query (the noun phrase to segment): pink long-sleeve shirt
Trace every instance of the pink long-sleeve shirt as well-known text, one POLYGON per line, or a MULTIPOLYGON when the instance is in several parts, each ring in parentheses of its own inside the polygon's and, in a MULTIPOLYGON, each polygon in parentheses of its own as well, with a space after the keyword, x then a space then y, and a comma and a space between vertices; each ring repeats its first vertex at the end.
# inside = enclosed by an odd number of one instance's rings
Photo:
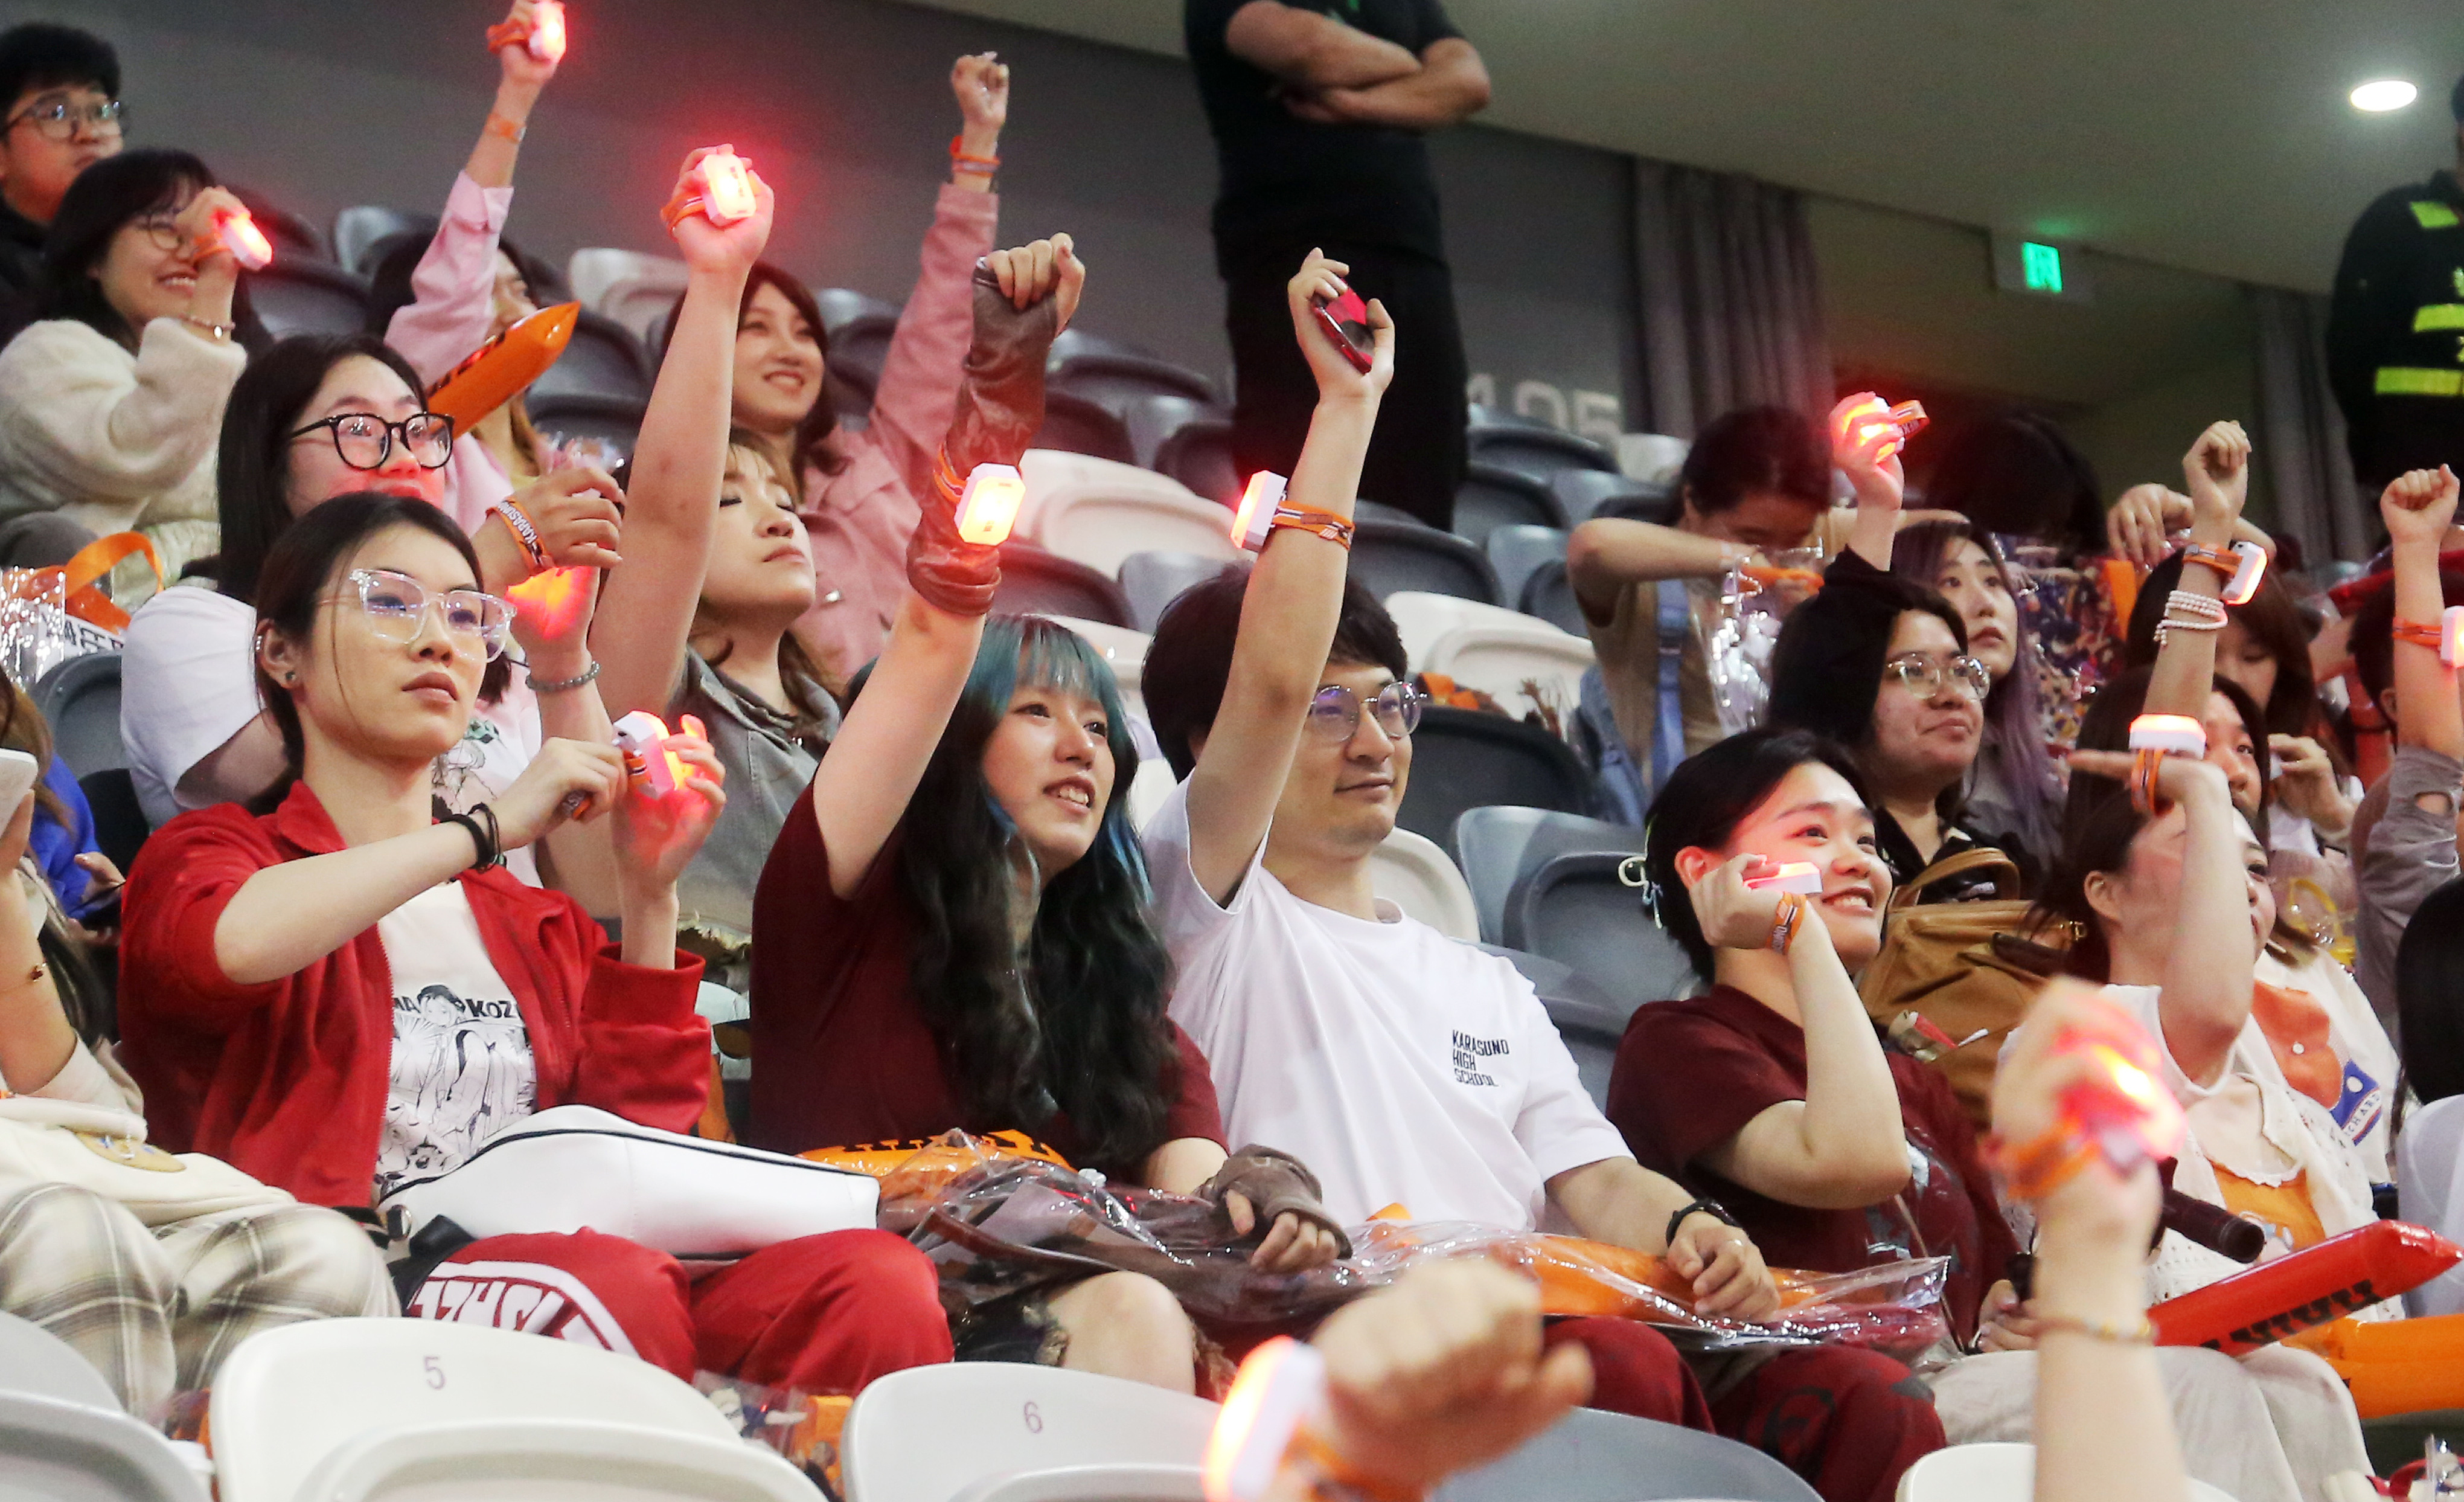
POLYGON ((998 196, 944 185, 939 190, 935 220, 923 243, 920 275, 905 305, 880 378, 869 426, 861 433, 841 432, 837 444, 847 462, 835 475, 809 466, 802 477, 803 518, 810 536, 818 584, 818 602, 793 628, 797 638, 832 684, 841 684, 882 651, 906 585, 905 550, 920 511, 916 497, 929 492, 935 453, 953 417, 973 329, 972 277, 976 262, 994 249, 998 196))
MULTIPOLYGON (((413 301, 397 310, 386 328, 386 342, 407 360, 429 387, 494 336, 495 256, 514 193, 511 188, 484 188, 464 173, 456 173, 436 234, 412 274, 413 301)), ((495 505, 513 492, 509 477, 474 433, 459 434, 447 472, 443 508, 467 533, 475 534, 495 505)))

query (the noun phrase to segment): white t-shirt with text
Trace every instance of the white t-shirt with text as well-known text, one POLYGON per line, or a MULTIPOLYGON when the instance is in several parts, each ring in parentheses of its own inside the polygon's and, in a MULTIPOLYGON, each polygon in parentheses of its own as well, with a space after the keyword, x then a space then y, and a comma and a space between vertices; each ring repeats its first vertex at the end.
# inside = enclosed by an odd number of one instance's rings
POLYGON ((459 1166, 487 1137, 535 1112, 537 1077, 535 1060, 518 1006, 487 954, 469 900, 458 881, 447 881, 410 899, 378 922, 393 982, 393 1033, 389 1093, 377 1160, 376 1192, 381 1200, 406 1180, 432 1178, 459 1166))
POLYGON ((1208 1057, 1230 1142, 1265 1144, 1298 1156, 1322 1181, 1325 1206, 1342 1224, 1356 1224, 1396 1204, 1419 1221, 1459 1221, 1525 1231, 1551 1224, 1545 1184, 1553 1175, 1631 1152, 1585 1093, 1574 1063, 1528 981, 1507 961, 1448 938, 1379 902, 1380 921, 1366 921, 1299 899, 1263 866, 1263 846, 1227 907, 1213 902, 1191 871, 1185 783, 1163 805, 1143 833, 1161 931, 1178 970, 1170 1013, 1208 1057))

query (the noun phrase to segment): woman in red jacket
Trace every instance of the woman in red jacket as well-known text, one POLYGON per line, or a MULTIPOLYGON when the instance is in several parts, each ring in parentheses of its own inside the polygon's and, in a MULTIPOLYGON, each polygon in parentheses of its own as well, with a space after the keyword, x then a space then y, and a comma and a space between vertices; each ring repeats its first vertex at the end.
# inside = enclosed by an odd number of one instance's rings
MULTIPOLYGON (((257 591, 257 688, 281 730, 289 774, 254 805, 204 808, 167 824, 135 865, 126 895, 124 1059, 144 1087, 156 1141, 217 1156, 311 1204, 363 1209, 403 1179, 450 1171, 494 1131, 540 1108, 587 1103, 648 1126, 690 1132, 704 1102, 709 1039, 693 1005, 700 965, 674 951, 675 876, 699 847, 723 801, 718 764, 698 735, 670 742, 693 770, 683 796, 633 797, 613 746, 552 740, 501 799, 438 823, 430 809, 429 764, 462 739, 484 676, 504 647, 512 608, 480 591, 469 540, 427 503, 366 493, 329 500, 294 521, 266 562, 257 591), (613 947, 572 897, 526 887, 497 868, 504 850, 531 844, 559 823, 573 793, 613 811, 625 943, 613 947)), ((688 1379, 697 1367, 813 1390, 850 1390, 878 1374, 949 1357, 931 1263, 896 1237, 863 1229, 781 1243, 693 1283, 666 1253, 589 1231, 490 1238, 465 1246, 407 1300, 414 1314, 503 1324, 636 1354, 688 1379)))

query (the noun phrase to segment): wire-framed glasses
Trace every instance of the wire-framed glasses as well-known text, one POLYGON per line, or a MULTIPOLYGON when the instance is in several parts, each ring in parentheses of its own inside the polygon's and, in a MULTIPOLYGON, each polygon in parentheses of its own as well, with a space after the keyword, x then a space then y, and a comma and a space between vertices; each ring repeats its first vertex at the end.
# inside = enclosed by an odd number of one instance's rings
MULTIPOLYGON (((1306 719, 1311 733, 1330 740, 1349 740, 1357 730, 1363 706, 1361 698, 1352 690, 1340 685, 1328 685, 1315 692, 1306 719)), ((1419 723, 1424 696, 1409 682, 1396 680, 1368 700, 1367 707, 1387 736, 1399 738, 1411 735, 1419 723)))

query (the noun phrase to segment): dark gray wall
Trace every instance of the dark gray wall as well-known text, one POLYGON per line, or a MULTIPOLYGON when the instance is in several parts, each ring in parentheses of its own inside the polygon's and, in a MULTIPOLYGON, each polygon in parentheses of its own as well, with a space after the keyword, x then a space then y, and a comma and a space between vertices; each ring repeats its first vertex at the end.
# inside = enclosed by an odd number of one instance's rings
MULTIPOLYGON (((903 298, 957 117, 944 79, 959 53, 997 48, 1017 71, 1002 185, 1004 240, 1069 229, 1094 273, 1083 325, 1217 374, 1227 366, 1206 223, 1214 183, 1212 146, 1182 62, 881 0, 574 0, 570 57, 531 121, 510 233, 557 263, 582 245, 666 250, 656 213, 686 148, 726 139, 758 163, 783 205, 771 254, 814 282, 903 298)), ((480 35, 502 10, 482 0, 0 0, 0 25, 41 15, 107 34, 122 52, 134 140, 195 148, 229 181, 265 192, 320 223, 352 203, 433 209, 475 136, 496 76, 480 35)), ((1439 136, 1436 148, 1471 366, 1500 403, 1596 425, 1621 389, 1628 338, 1625 166, 1615 154, 1476 127, 1439 136)))

